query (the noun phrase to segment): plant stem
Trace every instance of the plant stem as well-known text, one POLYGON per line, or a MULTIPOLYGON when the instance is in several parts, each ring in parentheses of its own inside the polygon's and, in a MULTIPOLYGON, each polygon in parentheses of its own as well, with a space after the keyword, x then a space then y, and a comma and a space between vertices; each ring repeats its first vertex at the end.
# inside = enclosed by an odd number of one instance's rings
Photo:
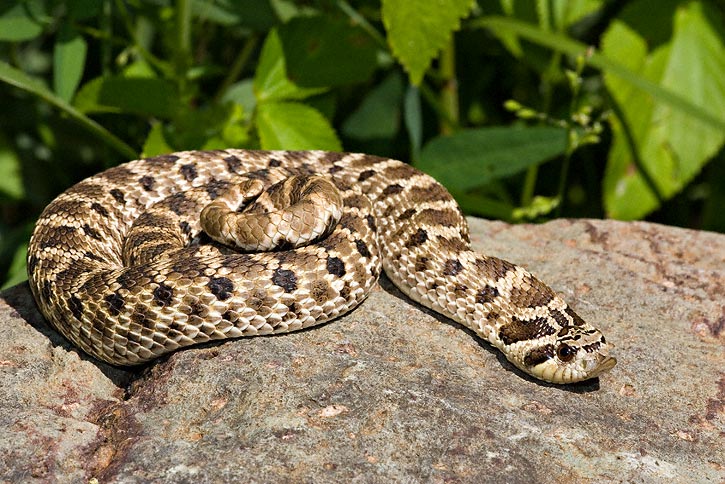
POLYGON ((345 0, 339 0, 337 3, 338 7, 354 22, 367 32, 374 41, 382 48, 388 52, 388 45, 384 36, 378 32, 372 24, 362 15, 356 10, 345 0))
POLYGON ((443 80, 443 85, 441 89, 440 97, 442 108, 447 114, 446 118, 442 119, 440 125, 441 134, 451 134, 459 125, 460 115, 458 90, 456 74, 455 41, 452 35, 449 41, 442 51, 440 57, 440 75, 443 80))
POLYGON ((176 7, 177 54, 175 59, 176 73, 179 89, 179 93, 183 96, 186 91, 186 84, 187 71, 190 64, 191 48, 190 34, 191 16, 191 0, 177 0, 176 7))
POLYGON ((101 61, 102 75, 109 75, 112 56, 112 47, 111 43, 112 35, 112 12, 113 4, 111 0, 107 0, 103 4, 102 10, 99 21, 100 30, 104 32, 105 38, 101 40, 100 51, 101 61))
POLYGON ((571 142, 572 137, 570 130, 575 129, 571 127, 567 129, 567 140, 564 158, 563 158, 559 181, 559 184, 557 192, 557 197, 559 201, 554 212, 555 218, 561 217, 565 199, 565 192, 567 184, 569 168, 570 167, 571 157, 574 151, 571 142))
POLYGON ((250 58, 258 42, 259 38, 257 34, 252 34, 245 43, 242 49, 235 59, 220 87, 214 97, 215 102, 218 102, 224 95, 228 89, 239 77, 250 58))

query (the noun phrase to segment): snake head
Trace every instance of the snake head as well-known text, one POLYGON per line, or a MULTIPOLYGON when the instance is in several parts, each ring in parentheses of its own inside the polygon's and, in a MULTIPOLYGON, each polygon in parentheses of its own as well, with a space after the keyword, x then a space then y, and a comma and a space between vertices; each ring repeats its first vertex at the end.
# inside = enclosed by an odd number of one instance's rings
POLYGON ((516 366, 535 377, 548 382, 559 384, 573 383, 597 377, 603 373, 613 368, 616 364, 616 359, 609 355, 609 350, 614 346, 606 342, 604 335, 599 330, 588 325, 565 326, 557 333, 548 337, 549 341, 543 343, 525 351, 521 363, 516 366))

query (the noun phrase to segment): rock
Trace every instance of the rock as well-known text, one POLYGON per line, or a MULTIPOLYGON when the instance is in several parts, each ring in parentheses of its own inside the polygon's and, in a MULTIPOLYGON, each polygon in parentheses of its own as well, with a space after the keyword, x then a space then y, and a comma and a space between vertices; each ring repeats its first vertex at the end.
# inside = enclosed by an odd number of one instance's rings
POLYGON ((116 369, 81 355, 43 321, 25 283, 0 294, 0 482, 233 482, 517 482, 646 481, 717 482, 725 478, 723 445, 725 394, 725 236, 643 223, 560 220, 537 226, 516 226, 471 219, 474 247, 526 266, 563 295, 580 315, 598 325, 614 345, 618 366, 600 379, 564 387, 537 382, 517 371, 494 350, 467 331, 409 301, 384 278, 360 309, 331 323, 299 333, 246 339, 181 351, 138 370, 116 369))

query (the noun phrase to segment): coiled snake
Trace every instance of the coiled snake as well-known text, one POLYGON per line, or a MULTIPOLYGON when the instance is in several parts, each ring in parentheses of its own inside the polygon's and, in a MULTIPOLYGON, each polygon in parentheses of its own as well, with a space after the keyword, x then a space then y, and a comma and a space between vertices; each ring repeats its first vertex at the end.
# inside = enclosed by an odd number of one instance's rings
POLYGON ((104 171, 75 185, 50 203, 38 220, 28 249, 28 271, 31 289, 43 314, 59 332, 87 354, 116 365, 136 365, 182 347, 212 340, 292 331, 315 325, 344 314, 362 302, 382 271, 410 298, 462 324, 499 349, 516 367, 537 378, 556 383, 570 383, 595 377, 616 365, 602 332, 583 321, 559 296, 521 267, 470 250, 467 223, 451 195, 432 178, 399 161, 360 154, 317 152, 227 150, 223 151, 191 151, 133 161, 104 171))

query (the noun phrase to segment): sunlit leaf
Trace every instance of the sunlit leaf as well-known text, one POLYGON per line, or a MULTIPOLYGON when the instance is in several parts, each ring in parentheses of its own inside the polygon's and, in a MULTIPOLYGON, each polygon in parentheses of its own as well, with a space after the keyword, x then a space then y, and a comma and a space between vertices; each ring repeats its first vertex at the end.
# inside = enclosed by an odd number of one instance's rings
POLYGON ((395 56, 409 73, 411 82, 415 85, 420 84, 424 74, 431 62, 450 39, 453 32, 460 28, 460 20, 468 15, 475 3, 474 0, 451 0, 447 1, 433 0, 383 0, 382 5, 383 22, 387 31, 388 41, 395 56))
POLYGON ((287 78, 286 65, 282 45, 276 30, 271 30, 264 43, 254 78, 254 90, 258 102, 273 100, 291 100, 302 99, 325 91, 325 88, 300 88, 287 78))
MULTIPOLYGON (((702 121, 687 113, 655 100, 613 75, 607 73, 605 80, 608 89, 620 108, 634 142, 637 152, 633 153, 620 118, 612 118, 613 144, 609 157, 604 183, 605 206, 610 216, 627 219, 640 218, 658 207, 658 201, 639 170, 634 155, 637 154, 642 166, 663 197, 668 198, 680 191, 722 147, 725 140, 725 132, 702 121)), ((603 38, 603 51, 607 56, 618 59, 650 81, 676 93, 712 116, 722 118, 725 111, 725 47, 710 23, 701 3, 692 2, 676 10, 673 40, 649 54, 643 39, 632 29, 620 22, 614 22, 603 38)))
POLYGON ((336 151, 341 151, 341 145, 329 121, 316 110, 304 104, 292 102, 268 102, 259 105, 256 121, 262 149, 275 150, 295 150, 318 149, 336 151))
POLYGON ((67 24, 63 26, 54 46, 53 61, 53 85, 55 93, 61 98, 68 102, 71 100, 80 82, 84 70, 87 48, 87 44, 81 35, 73 28, 67 24))

